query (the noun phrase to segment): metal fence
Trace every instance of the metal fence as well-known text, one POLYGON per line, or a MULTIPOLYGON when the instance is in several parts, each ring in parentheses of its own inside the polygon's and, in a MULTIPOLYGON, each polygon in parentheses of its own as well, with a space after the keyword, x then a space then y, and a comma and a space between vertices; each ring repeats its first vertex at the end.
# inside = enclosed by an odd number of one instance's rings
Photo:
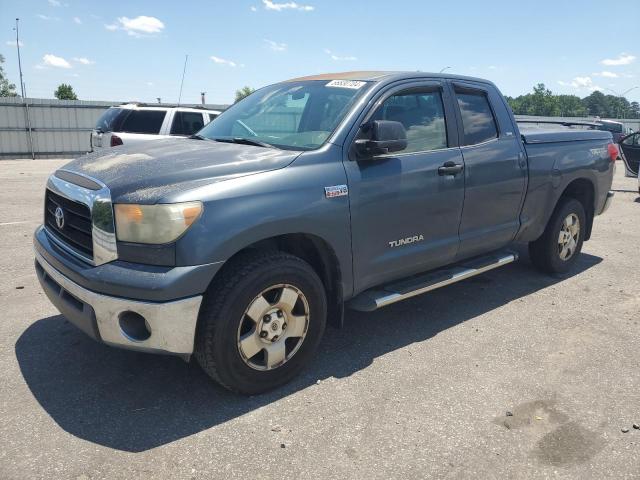
MULTIPOLYGON (((2 97, 0 101, 0 158, 49 158, 78 156, 90 150, 90 133, 100 115, 111 106, 120 104, 125 102, 39 99, 2 97)), ((226 107, 222 105, 204 105, 208 108, 220 110, 226 107)), ((153 106, 171 106, 166 104, 153 104, 153 106)), ((182 105, 187 107, 192 105, 182 105)))
MULTIPOLYGON (((17 98, 0 98, 0 158, 42 158, 71 157, 83 154, 90 150, 90 133, 100 115, 109 107, 123 102, 39 99, 17 98)), ((540 117, 518 116, 518 118, 533 120, 576 121, 594 121, 594 118, 556 117, 540 117)), ((640 119, 616 119, 636 131, 640 129, 640 119)), ((279 118, 278 125, 284 127, 291 122, 295 124, 299 119, 295 116, 279 118)), ((224 110, 227 105, 206 105, 206 107, 216 110, 224 110)), ((160 106, 171 106, 166 104, 152 104, 160 106)))

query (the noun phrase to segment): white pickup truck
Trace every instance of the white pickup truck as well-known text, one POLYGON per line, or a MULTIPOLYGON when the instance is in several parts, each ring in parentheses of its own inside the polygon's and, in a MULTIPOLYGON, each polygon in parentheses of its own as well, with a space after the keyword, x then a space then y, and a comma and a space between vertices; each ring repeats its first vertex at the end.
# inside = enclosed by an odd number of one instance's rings
POLYGON ((109 108, 101 116, 98 120, 90 138, 91 151, 106 149, 124 144, 131 145, 146 141, 172 137, 187 137, 195 133, 219 115, 220 111, 201 108, 157 106, 149 106, 145 104, 132 103, 109 108))

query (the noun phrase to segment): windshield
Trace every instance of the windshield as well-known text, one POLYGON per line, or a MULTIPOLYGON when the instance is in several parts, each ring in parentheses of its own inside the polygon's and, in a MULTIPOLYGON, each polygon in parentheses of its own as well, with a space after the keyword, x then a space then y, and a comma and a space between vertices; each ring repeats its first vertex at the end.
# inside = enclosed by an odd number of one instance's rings
POLYGON ((311 150, 320 147, 332 133, 356 101, 368 87, 368 83, 359 81, 329 81, 304 81, 281 83, 266 87, 255 92, 230 108, 198 132, 199 136, 214 140, 247 139, 284 149, 301 150, 311 150))

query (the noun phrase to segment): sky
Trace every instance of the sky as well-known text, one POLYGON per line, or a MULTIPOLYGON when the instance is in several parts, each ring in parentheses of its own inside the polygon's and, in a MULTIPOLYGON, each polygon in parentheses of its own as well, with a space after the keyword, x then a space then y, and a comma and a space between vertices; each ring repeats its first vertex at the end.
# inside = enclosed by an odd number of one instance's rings
MULTIPOLYGON (((0 51, 6 58, 4 68, 11 82, 19 85, 15 37, 15 18, 19 16, 22 65, 28 97, 50 98, 59 83, 70 83, 80 99, 118 101, 177 102, 186 54, 188 58, 181 102, 200 103, 200 92, 206 92, 207 103, 231 103, 236 90, 246 85, 256 88, 293 77, 324 72, 359 70, 402 70, 451 73, 491 79, 506 95, 515 96, 529 92, 535 84, 542 82, 554 92, 588 96, 595 88, 607 93, 622 93, 640 83, 640 25, 623 22, 627 11, 630 18, 637 18, 638 0, 619 0, 612 4, 600 0, 472 1, 438 2, 425 0, 209 0, 158 1, 0 0, 0 51)), ((640 87, 625 95, 630 101, 640 101, 640 87)))

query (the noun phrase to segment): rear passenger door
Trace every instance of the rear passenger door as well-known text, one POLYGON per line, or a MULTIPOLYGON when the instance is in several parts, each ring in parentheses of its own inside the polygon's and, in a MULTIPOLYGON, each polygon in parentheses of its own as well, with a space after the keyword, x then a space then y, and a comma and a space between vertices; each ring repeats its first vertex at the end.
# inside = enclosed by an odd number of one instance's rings
POLYGON ((527 165, 521 142, 513 125, 512 118, 499 93, 488 85, 455 81, 452 85, 457 109, 459 139, 465 166, 465 197, 459 233, 460 243, 457 259, 465 258, 500 248, 511 242, 520 227, 519 217, 526 186, 527 165))

